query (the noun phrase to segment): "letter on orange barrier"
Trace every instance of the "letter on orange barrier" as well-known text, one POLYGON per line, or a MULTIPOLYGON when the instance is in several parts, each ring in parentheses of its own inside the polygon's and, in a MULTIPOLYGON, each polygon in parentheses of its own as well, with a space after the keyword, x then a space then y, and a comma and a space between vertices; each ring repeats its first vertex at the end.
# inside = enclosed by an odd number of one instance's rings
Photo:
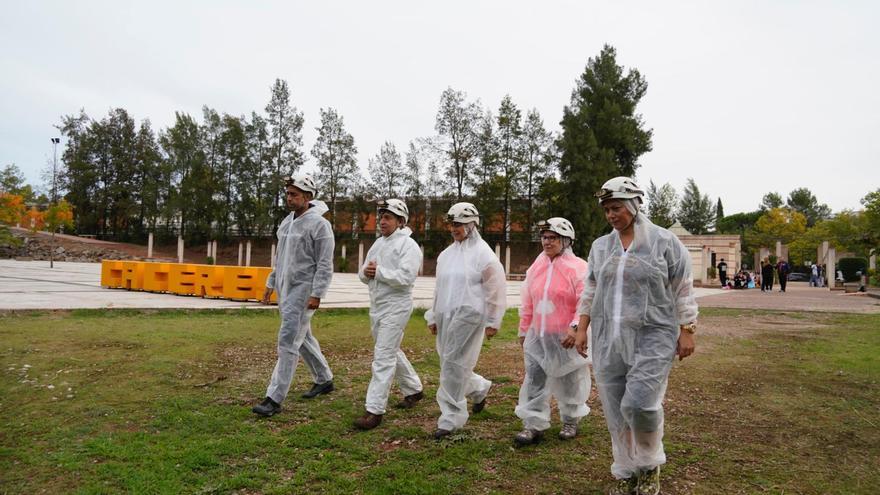
POLYGON ((145 291, 156 292, 168 292, 169 281, 170 263, 164 263, 146 262, 144 268, 144 282, 143 287, 145 291))
POLYGON ((101 285, 110 288, 119 288, 123 286, 122 281, 122 274, 123 270, 122 265, 122 261, 112 260, 102 260, 101 277, 101 285))
POLYGON ((196 276, 196 265, 183 263, 185 264, 171 264, 169 273, 168 288, 169 292, 181 295, 190 295, 195 294, 196 276))
POLYGON ((195 265, 195 270, 196 274, 195 279, 195 289, 194 294, 204 297, 218 298, 223 297, 223 275, 225 267, 213 265, 195 265))
POLYGON ((143 290, 144 270, 144 263, 137 261, 124 261, 122 264, 122 287, 128 290, 143 290))

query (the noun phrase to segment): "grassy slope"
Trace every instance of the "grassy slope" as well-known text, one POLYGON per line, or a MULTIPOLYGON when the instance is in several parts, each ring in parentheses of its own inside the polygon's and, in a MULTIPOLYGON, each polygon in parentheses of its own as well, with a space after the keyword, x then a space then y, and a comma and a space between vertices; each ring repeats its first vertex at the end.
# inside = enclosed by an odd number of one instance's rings
MULTIPOLYGON (((477 370, 495 382, 487 411, 472 418, 464 432, 441 444, 427 438, 439 412, 433 400, 439 368, 431 337, 418 316, 412 319, 403 346, 423 378, 429 398, 412 411, 390 409, 381 428, 365 433, 352 430, 350 421, 360 414, 370 370, 371 346, 366 311, 320 311, 313 327, 336 374, 337 392, 313 401, 300 401, 297 394, 308 386, 308 374, 301 366, 284 412, 266 421, 255 418, 248 408, 260 398, 273 365, 277 315, 264 312, 82 312, 0 316, 0 423, 0 486, 3 492, 158 493, 194 492, 331 493, 598 493, 609 482, 610 444, 595 393, 590 403, 595 413, 584 422, 583 434, 571 443, 556 441, 557 424, 543 445, 519 450, 511 449, 511 438, 521 426, 513 413, 522 372, 521 356, 513 330, 516 316, 509 312, 502 335, 486 344, 477 370)), ((880 484, 880 399, 877 382, 880 375, 880 316, 794 314, 787 319, 811 328, 770 329, 745 337, 702 336, 705 351, 675 367, 668 392, 666 443, 669 463, 664 469, 664 493, 838 492, 867 493, 880 484)), ((710 309, 703 314, 731 322, 762 318, 762 312, 710 309)))

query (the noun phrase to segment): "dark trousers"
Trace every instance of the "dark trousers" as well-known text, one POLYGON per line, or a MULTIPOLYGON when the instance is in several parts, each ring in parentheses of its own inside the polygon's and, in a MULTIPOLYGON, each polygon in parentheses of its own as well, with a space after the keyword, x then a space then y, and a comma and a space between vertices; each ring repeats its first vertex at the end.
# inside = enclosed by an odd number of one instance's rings
POLYGON ((779 281, 781 288, 783 292, 786 290, 787 280, 787 275, 781 274, 779 276, 779 281))

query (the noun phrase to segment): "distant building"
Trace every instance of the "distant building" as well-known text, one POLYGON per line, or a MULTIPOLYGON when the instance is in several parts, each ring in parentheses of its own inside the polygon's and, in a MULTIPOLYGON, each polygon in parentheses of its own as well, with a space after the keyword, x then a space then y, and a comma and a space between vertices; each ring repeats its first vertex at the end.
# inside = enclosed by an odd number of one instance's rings
POLYGON ((716 234, 696 235, 692 234, 683 227, 677 220, 669 229, 677 236, 688 249, 691 256, 694 282, 699 285, 711 285, 716 278, 710 280, 708 268, 715 267, 723 257, 728 267, 728 273, 735 273, 741 269, 741 237, 737 235, 716 234))

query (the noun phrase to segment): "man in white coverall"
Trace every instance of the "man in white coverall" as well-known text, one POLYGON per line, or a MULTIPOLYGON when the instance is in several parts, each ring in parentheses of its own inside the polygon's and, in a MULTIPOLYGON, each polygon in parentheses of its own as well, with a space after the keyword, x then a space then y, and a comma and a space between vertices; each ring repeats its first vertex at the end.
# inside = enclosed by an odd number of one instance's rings
POLYGON ((369 430, 379 425, 385 413, 392 382, 396 376, 404 398, 397 407, 410 408, 423 398, 422 384, 416 372, 400 347, 404 332, 413 308, 412 289, 422 261, 421 249, 411 237, 412 231, 406 226, 409 216, 408 208, 404 202, 398 199, 389 199, 378 202, 377 219, 380 236, 367 252, 366 262, 359 272, 359 279, 369 287, 371 331, 375 342, 371 381, 368 387, 365 405, 365 414, 354 422, 355 427, 362 430, 369 430))
POLYGON ((267 417, 281 411, 281 404, 288 393, 300 355, 313 376, 314 386, 301 397, 310 398, 333 391, 333 375, 316 339, 311 332, 310 321, 330 285, 333 269, 332 259, 335 243, 330 223, 322 216, 328 209, 324 203, 313 199, 318 192, 314 181, 309 174, 298 174, 285 179, 287 204, 291 212, 281 223, 277 232, 278 244, 274 269, 267 279, 263 302, 267 304, 273 290, 278 291, 278 304, 281 317, 277 348, 278 357, 264 401, 251 410, 256 414, 267 417))
POLYGON ((436 337, 436 346, 441 366, 437 401, 441 411, 434 437, 438 441, 464 426, 468 418, 467 401, 471 400, 473 414, 483 411, 492 382, 474 372, 484 337, 491 338, 497 333, 506 309, 506 276, 498 258, 479 234, 479 214, 474 204, 462 202, 453 205, 446 216, 454 242, 441 253, 437 262, 434 306, 424 314, 430 330, 436 337))

